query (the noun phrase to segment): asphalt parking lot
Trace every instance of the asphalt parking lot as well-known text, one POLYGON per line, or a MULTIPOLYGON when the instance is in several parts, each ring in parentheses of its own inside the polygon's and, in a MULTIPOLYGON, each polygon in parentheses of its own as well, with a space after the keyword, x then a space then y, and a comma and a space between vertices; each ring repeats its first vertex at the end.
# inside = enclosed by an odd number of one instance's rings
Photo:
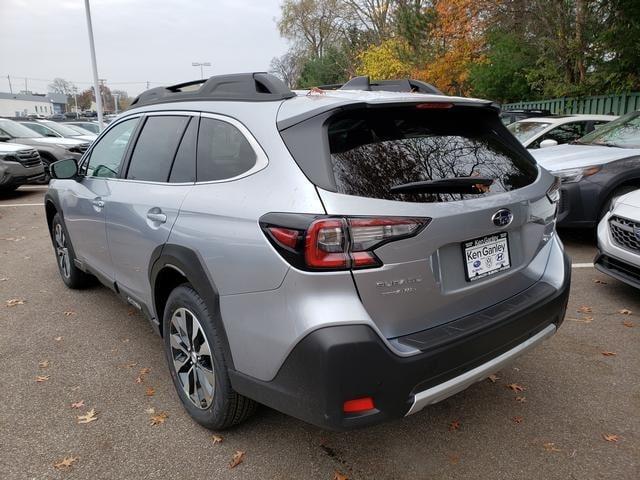
POLYGON ((555 337, 488 380, 406 419, 359 431, 340 433, 324 431, 266 408, 238 428, 219 433, 223 442, 215 442, 212 433, 195 424, 181 407, 167 371, 160 338, 153 334, 150 325, 107 289, 99 286, 82 292, 67 290, 58 275, 44 217, 43 188, 27 187, 0 199, 0 386, 0 479, 141 479, 154 478, 333 479, 337 471, 351 479, 565 479, 640 479, 640 292, 603 275, 589 266, 594 254, 594 239, 576 232, 561 232, 575 266, 567 319, 555 337), (93 409, 97 420, 79 425, 77 418, 93 409), (237 451, 245 452, 243 462, 234 468, 228 466, 237 451), (67 456, 76 459, 67 470, 53 467, 67 456), (151 418, 165 411, 167 417, 157 425, 151 425, 151 418), (525 391, 513 392, 507 385, 520 385, 525 391), (70 407, 75 402, 85 403, 79 409, 70 407))

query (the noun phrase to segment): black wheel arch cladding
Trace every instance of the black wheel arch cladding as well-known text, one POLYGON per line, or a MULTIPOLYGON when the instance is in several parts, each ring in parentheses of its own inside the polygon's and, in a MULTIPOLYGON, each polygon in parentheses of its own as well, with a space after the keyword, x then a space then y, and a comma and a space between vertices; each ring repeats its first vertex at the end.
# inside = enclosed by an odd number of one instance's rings
POLYGON ((158 310, 158 301, 166 302, 167 298, 156 298, 156 281, 161 272, 169 268, 179 273, 188 282, 204 301, 211 315, 216 329, 221 338, 223 347, 223 353, 228 368, 234 369, 234 365, 229 344, 221 315, 218 290, 214 282, 207 273, 198 254, 194 251, 183 246, 172 244, 165 244, 156 248, 151 257, 148 275, 151 287, 155 317, 162 323, 163 312, 158 310))

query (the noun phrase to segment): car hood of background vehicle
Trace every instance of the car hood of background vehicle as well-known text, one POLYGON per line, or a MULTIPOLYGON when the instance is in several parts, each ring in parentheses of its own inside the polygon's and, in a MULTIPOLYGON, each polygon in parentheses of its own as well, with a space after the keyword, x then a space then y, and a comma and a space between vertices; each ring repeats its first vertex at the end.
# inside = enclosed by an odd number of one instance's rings
POLYGON ((640 149, 634 148, 624 148, 589 145, 566 144, 553 147, 538 149, 530 152, 537 161, 539 165, 550 171, 556 171, 573 168, 577 168, 608 163, 630 157, 636 156, 640 156, 640 149))
POLYGON ((0 154, 9 153, 13 153, 22 150, 33 150, 33 147, 28 145, 19 144, 11 143, 0 143, 0 154))
POLYGON ((54 138, 50 137, 44 137, 42 138, 32 138, 33 141, 45 144, 49 144, 66 145, 70 147, 75 146, 82 144, 86 144, 88 141, 65 138, 58 137, 54 138))
POLYGON ((619 196, 618 203, 628 205, 640 209, 640 189, 631 192, 620 197, 619 196))

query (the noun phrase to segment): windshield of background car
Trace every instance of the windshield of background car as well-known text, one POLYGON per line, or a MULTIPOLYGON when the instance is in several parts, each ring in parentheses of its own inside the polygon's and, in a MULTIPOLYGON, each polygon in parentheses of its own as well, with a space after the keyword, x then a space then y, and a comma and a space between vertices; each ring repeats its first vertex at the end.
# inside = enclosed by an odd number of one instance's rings
POLYGON ((8 134, 12 137, 17 138, 39 138, 43 136, 27 127, 16 122, 9 120, 0 120, 0 129, 8 134))
POLYGON ((66 126, 52 122, 48 122, 43 124, 44 125, 64 137, 71 137, 80 135, 78 132, 66 126))
POLYGON ((628 114, 600 127, 587 135, 579 139, 576 143, 583 144, 612 146, 626 148, 640 148, 640 111, 635 111, 628 114))
POLYGON ((534 137, 545 129, 551 124, 547 122, 528 122, 517 121, 519 122, 512 123, 507 126, 507 128, 521 143, 525 143, 530 139, 534 137))
POLYGON ((534 163, 514 146, 496 114, 483 108, 419 109, 415 107, 359 109, 337 114, 330 118, 327 127, 331 164, 338 193, 365 197, 418 202, 440 202, 482 197, 523 187, 533 182, 537 176, 537 169, 534 163), (392 187, 413 182, 425 182, 456 178, 476 177, 489 178, 493 182, 477 194, 415 192, 411 193, 391 193, 392 187))

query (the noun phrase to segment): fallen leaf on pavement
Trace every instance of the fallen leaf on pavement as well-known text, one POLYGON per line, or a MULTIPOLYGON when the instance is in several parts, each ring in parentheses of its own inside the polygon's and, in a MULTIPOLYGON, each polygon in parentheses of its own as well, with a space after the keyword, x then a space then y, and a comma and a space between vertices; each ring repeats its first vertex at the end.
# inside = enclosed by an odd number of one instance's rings
POLYGON ((525 387, 515 383, 510 384, 506 385, 506 388, 508 388, 517 393, 525 391, 526 389, 525 387))
POLYGON ((512 421, 517 424, 519 424, 523 422, 524 420, 525 419, 521 416, 516 416, 512 418, 512 421))
POLYGON ((608 351, 604 351, 600 353, 604 356, 615 356, 618 354, 615 352, 608 351))
POLYGON ((495 374, 491 374, 493 375, 489 375, 488 380, 489 380, 493 383, 497 383, 495 382, 501 377, 499 377, 495 374))
POLYGON ((592 308, 588 306, 582 306, 577 309, 577 312, 582 313, 592 313, 592 308))
POLYGON ((64 338, 61 336, 56 336, 58 337, 54 337, 54 340, 58 342, 62 340, 64 338))
POLYGON ((460 455, 456 454, 450 454, 449 457, 449 462, 454 465, 459 463, 460 459, 460 455))
POLYGON ((151 372, 151 368, 145 367, 146 368, 142 368, 139 373, 141 375, 145 375, 151 372))
POLYGON ((597 284, 607 285, 607 282, 599 279, 593 279, 593 282, 597 284))
POLYGON ((84 400, 82 400, 75 402, 71 403, 71 408, 73 408, 77 409, 81 408, 85 406, 84 400))
POLYGON ((25 304, 25 300, 24 299, 14 298, 15 299, 10 299, 5 302, 7 307, 13 307, 19 305, 23 305, 25 304))
POLYGON ((67 317, 76 315, 76 312, 74 311, 69 310, 64 312, 64 316, 68 316, 67 317))
POLYGON ((81 424, 86 424, 94 421, 97 420, 97 412, 94 410, 96 409, 92 409, 84 415, 77 416, 78 422, 76 423, 81 424))
POLYGON ((212 434, 211 436, 212 442, 213 444, 222 443, 223 441, 223 437, 215 434, 212 434))
POLYGON ((335 470, 333 480, 348 480, 348 477, 340 472, 335 470))
POLYGON ((620 437, 616 434, 603 434, 603 438, 608 442, 614 442, 614 443, 618 441, 620 437))
POLYGON ((559 452, 562 450, 555 447, 555 443, 551 442, 550 442, 543 444, 543 447, 546 451, 551 452, 559 452))
POLYGON ((631 315, 632 313, 632 311, 628 309, 622 309, 617 312, 624 315, 631 315))
POLYGON ((150 424, 153 426, 157 425, 161 425, 165 422, 169 415, 165 412, 159 412, 158 414, 154 415, 151 416, 151 420, 150 424))
POLYGON ((230 468, 234 468, 244 461, 245 451, 241 451, 237 450, 233 456, 229 466, 230 468))
POLYGON ((44 375, 40 376, 41 375, 37 376, 36 377, 35 381, 38 383, 41 383, 49 380, 50 376, 48 375, 44 375))
POLYGON ((586 316, 586 315, 581 318, 573 318, 567 317, 567 319, 574 322, 583 323, 590 323, 593 321, 594 317, 592 316, 586 316))
POLYGON ((6 277, 2 277, 1 279, 0 277, 0 282, 3 282, 8 280, 8 278, 6 277))
POLYGON ((626 320, 628 321, 623 321, 622 323, 625 327, 632 328, 634 327, 634 323, 630 321, 626 320))
POLYGON ((526 401, 526 397, 524 396, 519 396, 515 397, 515 400, 521 403, 525 403, 526 401))
POLYGON ((148 414, 153 415, 155 413, 155 409, 152 407, 147 409, 144 411, 148 414))
POLYGON ((138 376, 135 380, 136 385, 137 384, 140 384, 144 381, 142 376, 138 376))
POLYGON ((49 366, 49 360, 42 360, 44 361, 40 361, 38 365, 41 368, 48 368, 49 366))
POLYGON ((153 387, 149 386, 150 387, 147 387, 145 394, 147 396, 154 396, 155 392, 155 389, 153 387))
POLYGON ((66 457, 64 458, 53 465, 55 469, 60 470, 68 470, 72 468, 73 464, 77 462, 78 458, 76 457, 66 457))
POLYGON ((448 426, 449 431, 454 431, 459 429, 461 425, 461 423, 457 420, 455 420, 450 423, 449 428, 448 426))
POLYGON ((131 363, 119 365, 120 368, 132 368, 138 364, 134 362, 135 363, 131 363))

